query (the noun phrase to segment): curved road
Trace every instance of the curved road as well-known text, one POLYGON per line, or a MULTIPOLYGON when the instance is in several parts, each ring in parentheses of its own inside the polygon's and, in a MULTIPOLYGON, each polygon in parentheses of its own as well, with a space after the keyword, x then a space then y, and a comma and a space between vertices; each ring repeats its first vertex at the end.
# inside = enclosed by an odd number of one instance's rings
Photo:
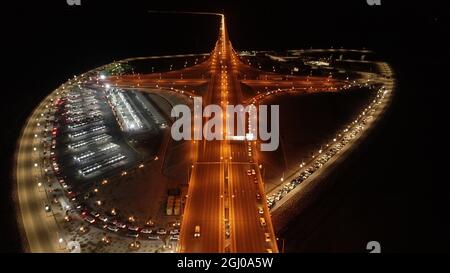
POLYGON ((43 134, 41 131, 44 125, 43 121, 47 108, 44 106, 51 103, 49 98, 54 97, 52 93, 44 100, 40 104, 32 113, 23 129, 16 152, 16 170, 15 174, 17 185, 17 193, 20 205, 21 216, 29 247, 31 252, 57 252, 61 250, 59 239, 60 238, 57 223, 52 213, 47 213, 44 208, 46 203, 45 182, 41 174, 43 161, 41 156, 43 152, 43 146, 41 140, 43 134), (38 186, 39 181, 43 186, 38 186))

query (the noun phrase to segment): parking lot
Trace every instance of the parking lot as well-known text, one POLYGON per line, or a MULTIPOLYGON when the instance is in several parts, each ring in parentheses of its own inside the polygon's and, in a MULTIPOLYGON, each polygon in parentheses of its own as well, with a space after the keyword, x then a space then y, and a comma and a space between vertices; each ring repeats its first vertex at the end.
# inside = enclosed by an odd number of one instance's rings
MULTIPOLYGON (((69 181, 84 181, 89 182, 100 177, 106 176, 121 167, 123 168, 130 164, 135 158, 132 152, 117 133, 118 129, 115 123, 111 109, 106 102, 104 93, 100 90, 83 87, 78 86, 69 90, 55 102, 55 119, 53 123, 52 144, 53 151, 52 160, 53 168, 57 175, 59 175, 69 181)), ((73 182, 69 182, 73 188, 78 188, 80 183, 73 182)), ((90 183, 83 183, 86 185, 90 183)))
MULTIPOLYGON (((111 89, 95 86, 86 86, 72 85, 53 101, 46 117, 47 133, 45 140, 48 156, 45 162, 49 190, 53 197, 53 202, 44 205, 47 213, 56 215, 74 237, 85 237, 84 233, 89 230, 91 235, 86 235, 100 238, 98 247, 118 248, 109 242, 113 238, 121 238, 112 241, 130 241, 129 250, 140 250, 142 241, 142 251, 168 251, 175 249, 179 236, 180 222, 176 216, 165 218, 158 214, 161 209, 156 203, 152 207, 151 217, 142 223, 143 217, 135 218, 139 214, 139 209, 130 205, 130 211, 113 208, 115 200, 121 208, 118 197, 101 195, 99 189, 105 190, 109 187, 114 190, 123 183, 130 183, 130 178, 137 186, 141 180, 144 189, 148 187, 148 177, 154 177, 153 172, 158 172, 160 167, 154 157, 146 158, 135 149, 136 135, 146 135, 166 129, 166 120, 144 95, 130 90, 111 89), (103 236, 108 236, 108 245, 103 236), (134 213, 135 217, 128 217, 134 213)), ((150 192, 154 193, 152 199, 166 196, 166 186, 159 189, 151 186, 150 192)), ((130 196, 125 196, 126 203, 130 202, 130 196)), ((127 195, 127 189, 119 191, 127 195)))

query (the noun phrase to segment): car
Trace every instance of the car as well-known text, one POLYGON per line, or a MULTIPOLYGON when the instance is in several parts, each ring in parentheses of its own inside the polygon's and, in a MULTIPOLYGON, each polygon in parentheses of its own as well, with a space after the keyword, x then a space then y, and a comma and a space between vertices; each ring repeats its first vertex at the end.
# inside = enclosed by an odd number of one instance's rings
POLYGON ((108 222, 113 225, 116 225, 118 222, 116 219, 112 218, 108 218, 108 222))
POLYGON ((139 237, 139 233, 135 232, 130 232, 126 234, 127 237, 138 238, 139 237))
POLYGON ((253 181, 256 185, 258 182, 257 178, 255 177, 253 181))
POLYGON ((267 226, 265 219, 263 217, 260 217, 259 221, 260 219, 260 224, 262 227, 266 227, 266 224, 267 226))
POLYGON ((139 227, 138 226, 134 226, 130 225, 129 227, 128 225, 128 229, 132 231, 138 231, 139 229, 139 227))
POLYGON ((164 228, 159 228, 156 233, 160 235, 164 235, 168 233, 167 232, 164 228))
POLYGON ((108 217, 104 215, 101 215, 97 218, 100 218, 98 219, 104 222, 107 222, 108 221, 108 217))
POLYGON ((253 175, 257 174, 256 173, 255 169, 251 169, 251 174, 253 175))
POLYGON ((194 231, 194 237, 200 237, 200 226, 198 225, 196 225, 194 231))
POLYGON ((226 237, 229 238, 230 236, 231 235, 230 230, 227 229, 225 232, 226 237))
POLYGON ((96 221, 95 220, 94 218, 90 216, 86 216, 84 220, 89 223, 92 224, 96 221))
POLYGON ((275 201, 278 201, 282 198, 282 194, 280 193, 275 197, 275 201))
POLYGON ((97 218, 98 217, 101 215, 99 213, 95 211, 91 211, 90 214, 91 215, 97 218))
POLYGON ((117 222, 116 225, 118 228, 122 228, 122 229, 126 228, 126 224, 125 224, 121 222, 117 222))
POLYGON ((251 169, 247 170, 247 175, 250 176, 252 175, 252 171, 250 170, 251 169))
POLYGON ((264 209, 261 207, 258 208, 258 213, 260 214, 264 214, 264 209))
POLYGON ((117 226, 113 225, 109 225, 108 224, 107 229, 113 232, 117 232, 119 229, 117 226))
POLYGON ((149 238, 147 239, 152 240, 158 240, 161 238, 157 235, 151 235, 147 237, 149 238))
POLYGON ((271 240, 270 233, 265 233, 265 240, 266 242, 270 242, 271 240))
POLYGON ((260 193, 256 193, 256 198, 257 200, 261 200, 261 196, 260 193))
POLYGON ((174 235, 179 234, 179 230, 178 229, 174 229, 170 231, 170 235, 174 235))
POLYGON ((151 234, 154 232, 152 231, 154 230, 145 228, 141 230, 141 233, 147 234, 151 234))
POLYGON ((45 204, 44 208, 46 212, 50 212, 51 210, 51 209, 50 205, 46 204, 45 204))
POLYGON ((178 241, 179 239, 179 235, 177 234, 173 235, 171 235, 169 239, 171 240, 178 241))

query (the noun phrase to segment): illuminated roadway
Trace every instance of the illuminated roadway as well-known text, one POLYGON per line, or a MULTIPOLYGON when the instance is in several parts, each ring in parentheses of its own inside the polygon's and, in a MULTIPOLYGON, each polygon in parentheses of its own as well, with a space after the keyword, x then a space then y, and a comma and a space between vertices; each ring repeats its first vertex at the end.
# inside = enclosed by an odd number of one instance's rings
MULTIPOLYGON (((179 252, 278 252, 278 249, 265 196, 263 182, 256 163, 254 151, 258 149, 256 143, 244 141, 216 140, 210 141, 192 141, 192 169, 182 223, 179 248, 179 252), (193 237, 196 225, 200 226, 200 237, 193 237), (266 226, 260 226, 260 216, 266 220, 266 226), (254 169, 257 174, 249 176, 246 171, 254 169), (253 153, 249 156, 249 144, 253 153), (263 208, 263 214, 259 214, 259 208, 263 208), (270 238, 266 239, 266 232, 270 238)), ((258 70, 242 62, 234 51, 228 38, 224 16, 220 14, 221 22, 219 38, 209 58, 191 67, 168 72, 160 73, 114 76, 106 79, 111 85, 136 88, 142 87, 173 88, 184 89, 207 85, 207 90, 202 96, 204 104, 217 104, 224 107, 228 104, 235 105, 244 103, 240 85, 245 84, 253 88, 268 87, 272 90, 279 88, 309 91, 333 91, 349 83, 324 77, 290 76, 283 75, 281 80, 279 75, 258 70)), ((46 215, 44 208, 45 190, 38 190, 35 178, 41 176, 42 167, 38 157, 43 151, 41 141, 42 132, 36 125, 36 119, 46 111, 44 101, 33 113, 25 127, 19 142, 16 157, 17 161, 16 170, 17 189, 24 228, 31 252, 57 252, 61 247, 58 243, 58 227, 53 214, 46 215), (38 161, 38 167, 34 167, 34 160, 38 161), (37 138, 33 137, 35 133, 39 134, 37 138)), ((223 128, 223 135, 227 133, 227 128, 223 128)), ((45 103, 49 103, 49 96, 45 103)))
MULTIPOLYGON (((256 192, 262 193, 261 180, 256 185, 246 173, 250 166, 245 142, 215 141, 203 141, 195 143, 195 147, 198 151, 189 185, 188 196, 182 223, 180 248, 180 252, 265 252, 269 249, 274 252, 278 251, 274 234, 267 208, 263 216, 258 214, 258 207, 265 207, 265 202, 256 199, 256 192), (267 222, 267 227, 261 227, 259 217, 264 217, 267 222), (195 227, 200 226, 200 237, 194 237, 195 227), (265 232, 270 234, 270 242, 266 242, 265 232)), ((224 16, 222 16, 221 29, 220 35, 210 59, 211 71, 211 87, 205 96, 207 104, 217 104, 223 107, 229 104, 237 105, 242 95, 240 93, 240 85, 237 81, 236 69, 238 60, 230 44, 226 30, 224 16)), ((228 129, 223 128, 223 135, 228 129)))
MULTIPOLYGON (((179 251, 191 253, 214 252, 247 252, 251 253, 278 252, 277 246, 270 215, 265 200, 264 186, 256 164, 254 151, 249 157, 248 150, 249 143, 253 151, 258 148, 255 142, 222 140, 201 141, 192 141, 192 153, 190 157, 192 165, 186 204, 184 210, 180 236, 179 251), (200 237, 194 236, 196 226, 200 226, 200 237), (254 169, 257 173, 251 176, 247 175, 249 169, 254 169), (261 226, 260 217, 265 218, 266 226, 261 226), (259 214, 259 208, 263 208, 263 214, 259 214), (261 198, 256 198, 258 192, 261 198)), ((294 76, 261 71, 242 62, 232 47, 226 30, 225 17, 220 15, 221 20, 219 37, 209 58, 191 67, 162 73, 114 76, 107 79, 112 86, 139 88, 150 87, 164 89, 173 88, 188 89, 207 84, 207 91, 202 94, 203 105, 218 104, 225 110, 226 105, 245 104, 241 91, 241 85, 245 84, 252 88, 271 88, 268 90, 286 89, 305 92, 327 91, 332 92, 349 83, 328 77, 294 76)), ((227 128, 223 127, 221 132, 226 136, 227 128)), ((207 121, 204 117, 203 124, 207 121)))
POLYGON ((46 199, 44 188, 39 190, 38 182, 42 183, 41 189, 45 182, 41 180, 38 181, 34 178, 40 176, 42 162, 39 156, 42 151, 42 145, 41 140, 42 134, 41 129, 43 126, 43 115, 47 112, 44 104, 49 102, 48 96, 46 100, 37 107, 29 118, 22 132, 15 157, 16 161, 15 177, 17 182, 17 192, 20 205, 20 210, 24 229, 27 239, 29 248, 31 252, 57 252, 59 248, 58 245, 58 228, 55 219, 51 213, 46 213, 44 209, 45 203, 42 201, 46 199))
MULTIPOLYGON (((263 183, 253 153, 258 148, 255 142, 225 140, 219 141, 203 141, 193 143, 195 152, 193 168, 189 185, 188 196, 182 223, 179 252, 229 252, 247 253, 279 252, 265 196, 263 183), (194 237, 195 226, 200 226, 200 237, 194 237), (255 175, 247 176, 247 171, 253 169, 257 171, 255 175), (266 226, 261 226, 260 217, 265 218, 266 226), (259 208, 263 209, 263 214, 259 214, 259 208), (249 145, 252 152, 249 156, 249 145)), ((297 76, 289 77, 289 81, 277 80, 281 77, 273 73, 266 73, 265 80, 255 80, 241 81, 246 77, 257 77, 263 72, 242 63, 232 47, 226 30, 225 17, 221 14, 221 24, 219 38, 209 59, 203 62, 210 65, 211 74, 208 91, 203 97, 204 104, 220 104, 224 110, 227 105, 236 105, 244 103, 241 91, 241 82, 251 86, 289 87, 294 89, 325 90, 335 91, 339 87, 344 86, 347 82, 326 78, 297 76)), ((228 132, 225 126, 223 134, 228 132)), ((224 116, 223 124, 227 125, 224 116)))

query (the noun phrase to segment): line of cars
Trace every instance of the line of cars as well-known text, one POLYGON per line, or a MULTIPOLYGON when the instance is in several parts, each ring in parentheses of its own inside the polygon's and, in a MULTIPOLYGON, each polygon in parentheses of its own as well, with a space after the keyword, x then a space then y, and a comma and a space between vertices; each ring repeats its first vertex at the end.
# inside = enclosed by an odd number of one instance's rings
POLYGON ((80 213, 85 222, 89 224, 94 225, 99 228, 115 233, 119 233, 127 237, 136 238, 141 238, 151 240, 162 240, 165 236, 169 235, 169 240, 174 241, 179 241, 180 232, 179 228, 173 228, 169 230, 162 228, 156 228, 152 225, 147 225, 147 224, 142 227, 136 225, 132 223, 118 220, 116 216, 109 216, 100 213, 96 211, 90 211, 82 208, 80 213))
MULTIPOLYGON (((262 196, 260 192, 259 193, 259 188, 257 187, 256 194, 255 194, 257 202, 261 205, 258 205, 257 209, 259 217, 259 223, 261 227, 261 228, 266 229, 267 227, 267 223, 265 218, 264 217, 264 209, 262 201, 262 196)), ((256 170, 253 168, 249 168, 251 169, 247 169, 247 174, 256 186, 259 186, 258 185, 258 179, 256 175, 256 170)), ((271 234, 265 230, 264 234, 265 240, 267 243, 271 243, 271 234)), ((269 248, 267 248, 267 252, 272 252, 272 247, 271 249, 269 245, 269 248)), ((250 149, 250 144, 249 146, 249 151, 250 149)))
MULTIPOLYGON (((68 93, 64 91, 53 98, 50 99, 50 104, 46 104, 46 115, 41 114, 41 121, 36 125, 43 127, 43 136, 42 140, 43 146, 43 170, 45 174, 44 179, 46 186, 46 190, 50 199, 51 203, 46 203, 44 205, 45 212, 49 214, 52 210, 51 204, 59 204, 66 213, 65 220, 70 220, 69 213, 72 209, 68 199, 74 201, 77 195, 66 182, 63 175, 61 173, 60 166, 57 159, 56 152, 56 138, 61 135, 61 130, 56 113, 64 105, 65 101, 62 97, 68 93)), ((43 182, 39 182, 38 185, 42 186, 43 182)))
MULTIPOLYGON (((325 152, 320 151, 320 155, 313 161, 309 165, 307 168, 300 172, 300 174, 289 182, 288 182, 281 188, 278 191, 267 196, 266 201, 269 209, 273 208, 276 204, 276 202, 280 200, 296 187, 299 185, 321 167, 336 154, 360 132, 363 130, 364 126, 363 124, 359 124, 355 126, 350 131, 347 129, 344 130, 345 136, 338 142, 325 152)), ((364 118, 361 123, 363 123, 372 118, 369 116, 364 118)))

